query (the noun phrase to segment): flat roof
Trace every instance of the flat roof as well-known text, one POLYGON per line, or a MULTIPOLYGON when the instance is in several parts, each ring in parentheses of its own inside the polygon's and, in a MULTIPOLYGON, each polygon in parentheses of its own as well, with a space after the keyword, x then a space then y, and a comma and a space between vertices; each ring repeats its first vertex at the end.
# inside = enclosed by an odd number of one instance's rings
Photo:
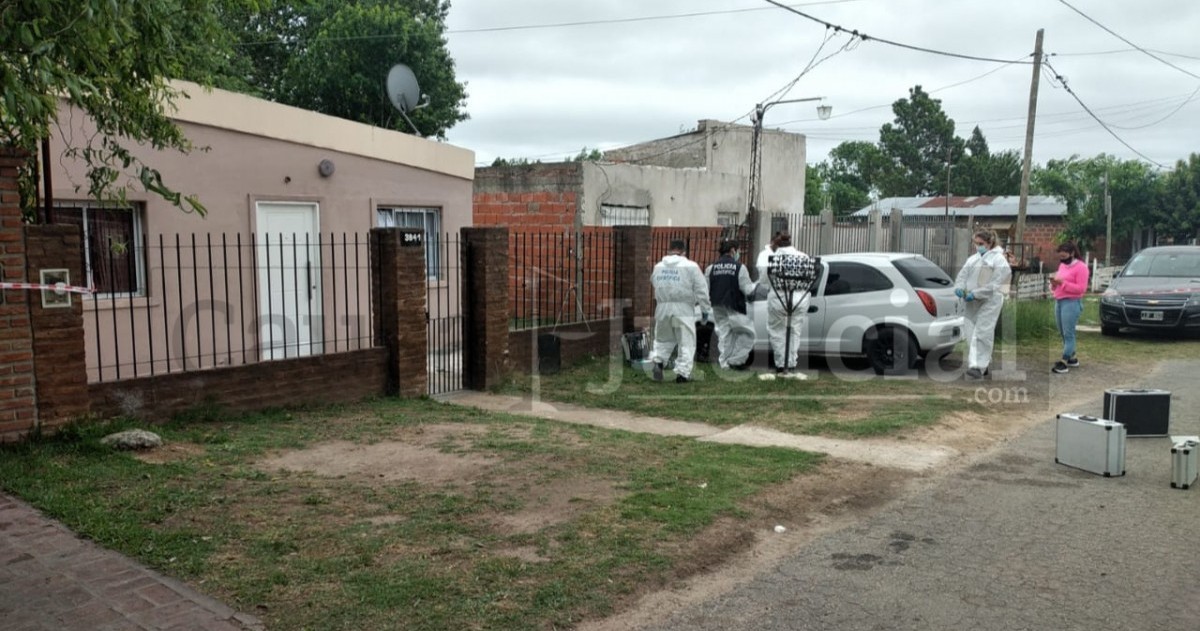
POLYGON ((475 169, 475 154, 471 150, 399 132, 273 102, 251 96, 214 88, 210 89, 191 82, 175 80, 171 82, 172 87, 187 94, 174 100, 175 111, 167 114, 173 120, 323 148, 472 180, 475 169))

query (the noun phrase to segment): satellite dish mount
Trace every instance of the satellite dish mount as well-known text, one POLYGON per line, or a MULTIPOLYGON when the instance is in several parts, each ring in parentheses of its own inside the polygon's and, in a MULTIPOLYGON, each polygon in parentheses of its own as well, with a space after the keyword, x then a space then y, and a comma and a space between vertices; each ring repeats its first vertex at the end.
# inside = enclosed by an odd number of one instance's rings
POLYGON ((427 107, 430 102, 429 96, 421 93, 415 74, 409 67, 403 64, 397 64, 390 69, 386 79, 386 91, 390 101, 418 136, 423 136, 419 130, 408 116, 408 112, 427 107))

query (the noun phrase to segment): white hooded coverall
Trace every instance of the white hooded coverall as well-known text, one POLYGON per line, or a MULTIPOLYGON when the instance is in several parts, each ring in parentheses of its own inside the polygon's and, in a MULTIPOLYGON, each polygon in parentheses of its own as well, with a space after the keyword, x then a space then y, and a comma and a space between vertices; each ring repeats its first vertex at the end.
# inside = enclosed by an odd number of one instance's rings
MULTIPOLYGON (((760 256, 758 265, 759 283, 769 287, 767 329, 777 368, 790 369, 797 367, 799 351, 810 295, 808 291, 793 293, 792 302, 795 307, 791 319, 791 327, 790 346, 788 342, 788 316, 781 296, 786 296, 786 292, 776 290, 770 281, 768 261, 760 256)), ((793 255, 807 258, 806 254, 791 246, 776 248, 772 256, 793 255)))
MULTIPOLYGON (((743 366, 746 362, 755 344, 755 333, 753 320, 749 315, 720 304, 713 304, 713 313, 719 348, 719 364, 721 368, 728 369, 732 366, 743 366)), ((705 270, 710 289, 710 300, 720 298, 712 291, 714 270, 718 277, 736 277, 737 289, 745 296, 753 295, 756 285, 751 280, 746 266, 728 257, 723 257, 705 270)))
POLYGON ((656 298, 654 340, 650 361, 665 365, 678 345, 678 354, 674 369, 676 375, 691 379, 696 349, 695 309, 698 304, 702 313, 708 314, 712 311, 705 277, 697 264, 681 255, 667 254, 654 268, 651 279, 656 298))
POLYGON ((967 367, 987 371, 991 363, 996 325, 1000 316, 1011 277, 1011 270, 1002 247, 997 246, 982 254, 976 253, 968 259, 957 276, 955 286, 966 294, 973 294, 974 299, 966 303, 966 335, 968 342, 967 367))

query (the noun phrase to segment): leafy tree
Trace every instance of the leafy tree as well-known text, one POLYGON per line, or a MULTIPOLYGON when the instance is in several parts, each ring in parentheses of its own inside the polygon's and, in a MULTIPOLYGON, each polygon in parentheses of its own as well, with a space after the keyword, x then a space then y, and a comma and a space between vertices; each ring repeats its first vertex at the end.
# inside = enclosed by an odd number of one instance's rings
POLYGON ((964 142, 955 135, 955 124, 941 108, 941 101, 932 98, 918 85, 909 90, 909 99, 900 99, 893 104, 894 122, 883 125, 880 131, 879 148, 888 160, 878 183, 883 196, 928 196, 946 193, 946 162, 956 163, 963 152, 964 142))
POLYGON ((950 189, 953 194, 973 196, 980 195, 998 196, 1019 194, 1021 177, 1021 159, 1016 151, 1006 151, 996 154, 991 153, 986 139, 981 129, 977 125, 973 130, 971 138, 965 142, 965 154, 960 163, 952 167, 950 189))
POLYGON ((824 162, 807 167, 805 199, 805 213, 812 215, 818 214, 827 207, 832 210, 835 216, 846 216, 870 204, 871 198, 867 191, 859 188, 852 176, 836 172, 830 163, 824 162))
MULTIPOLYGON (((100 133, 69 149, 88 164, 89 192, 95 198, 123 197, 125 188, 117 185, 122 174, 130 175, 148 191, 159 194, 182 209, 205 212, 197 197, 180 194, 164 183, 158 171, 133 156, 126 146, 130 142, 147 144, 157 149, 191 150, 191 144, 166 114, 174 100, 183 96, 167 82, 187 70, 191 78, 208 85, 225 56, 220 49, 229 41, 213 8, 236 10, 255 6, 254 0, 144 0, 138 1, 86 0, 2 0, 0 10, 0 143, 34 152, 40 140, 48 138, 57 119, 60 98, 91 116, 100 133)), ((26 171, 24 190, 32 190, 31 173, 26 171)))
POLYGON ((389 103, 384 82, 390 67, 401 62, 412 68, 423 93, 429 96, 429 106, 408 112, 413 124, 424 135, 444 138, 448 129, 465 118, 465 84, 458 82, 445 40, 445 20, 451 3, 446 0, 280 0, 264 11, 229 11, 223 16, 228 29, 243 41, 225 68, 224 84, 275 101, 381 127, 413 133, 413 129, 389 103))
POLYGON ((1035 193, 1053 195, 1064 201, 1067 206, 1067 225, 1064 236, 1087 246, 1107 233, 1107 217, 1104 206, 1104 191, 1106 178, 1111 199, 1113 236, 1114 240, 1127 238, 1138 228, 1154 224, 1157 205, 1160 201, 1158 177, 1146 164, 1135 160, 1122 161, 1112 156, 1103 154, 1089 159, 1081 159, 1076 156, 1063 160, 1051 160, 1043 167, 1036 169, 1031 178, 1031 187, 1035 193))
POLYGON ((603 160, 603 153, 598 149, 590 149, 585 146, 573 157, 566 160, 569 162, 595 162, 603 160))
POLYGON ((1185 242, 1200 235, 1200 154, 1192 153, 1187 160, 1181 160, 1176 163, 1175 169, 1161 178, 1157 204, 1152 219, 1152 224, 1158 234, 1172 238, 1177 242, 1185 242))

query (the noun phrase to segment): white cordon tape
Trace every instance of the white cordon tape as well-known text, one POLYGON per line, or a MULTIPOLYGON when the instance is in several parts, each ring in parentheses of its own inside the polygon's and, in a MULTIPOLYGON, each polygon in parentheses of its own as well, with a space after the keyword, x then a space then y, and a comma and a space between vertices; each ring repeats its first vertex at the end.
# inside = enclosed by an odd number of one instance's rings
POLYGON ((45 291, 52 291, 59 295, 63 295, 67 293, 76 293, 88 295, 95 293, 93 288, 66 285, 65 283, 46 284, 32 283, 4 282, 0 282, 0 290, 22 290, 45 291))

